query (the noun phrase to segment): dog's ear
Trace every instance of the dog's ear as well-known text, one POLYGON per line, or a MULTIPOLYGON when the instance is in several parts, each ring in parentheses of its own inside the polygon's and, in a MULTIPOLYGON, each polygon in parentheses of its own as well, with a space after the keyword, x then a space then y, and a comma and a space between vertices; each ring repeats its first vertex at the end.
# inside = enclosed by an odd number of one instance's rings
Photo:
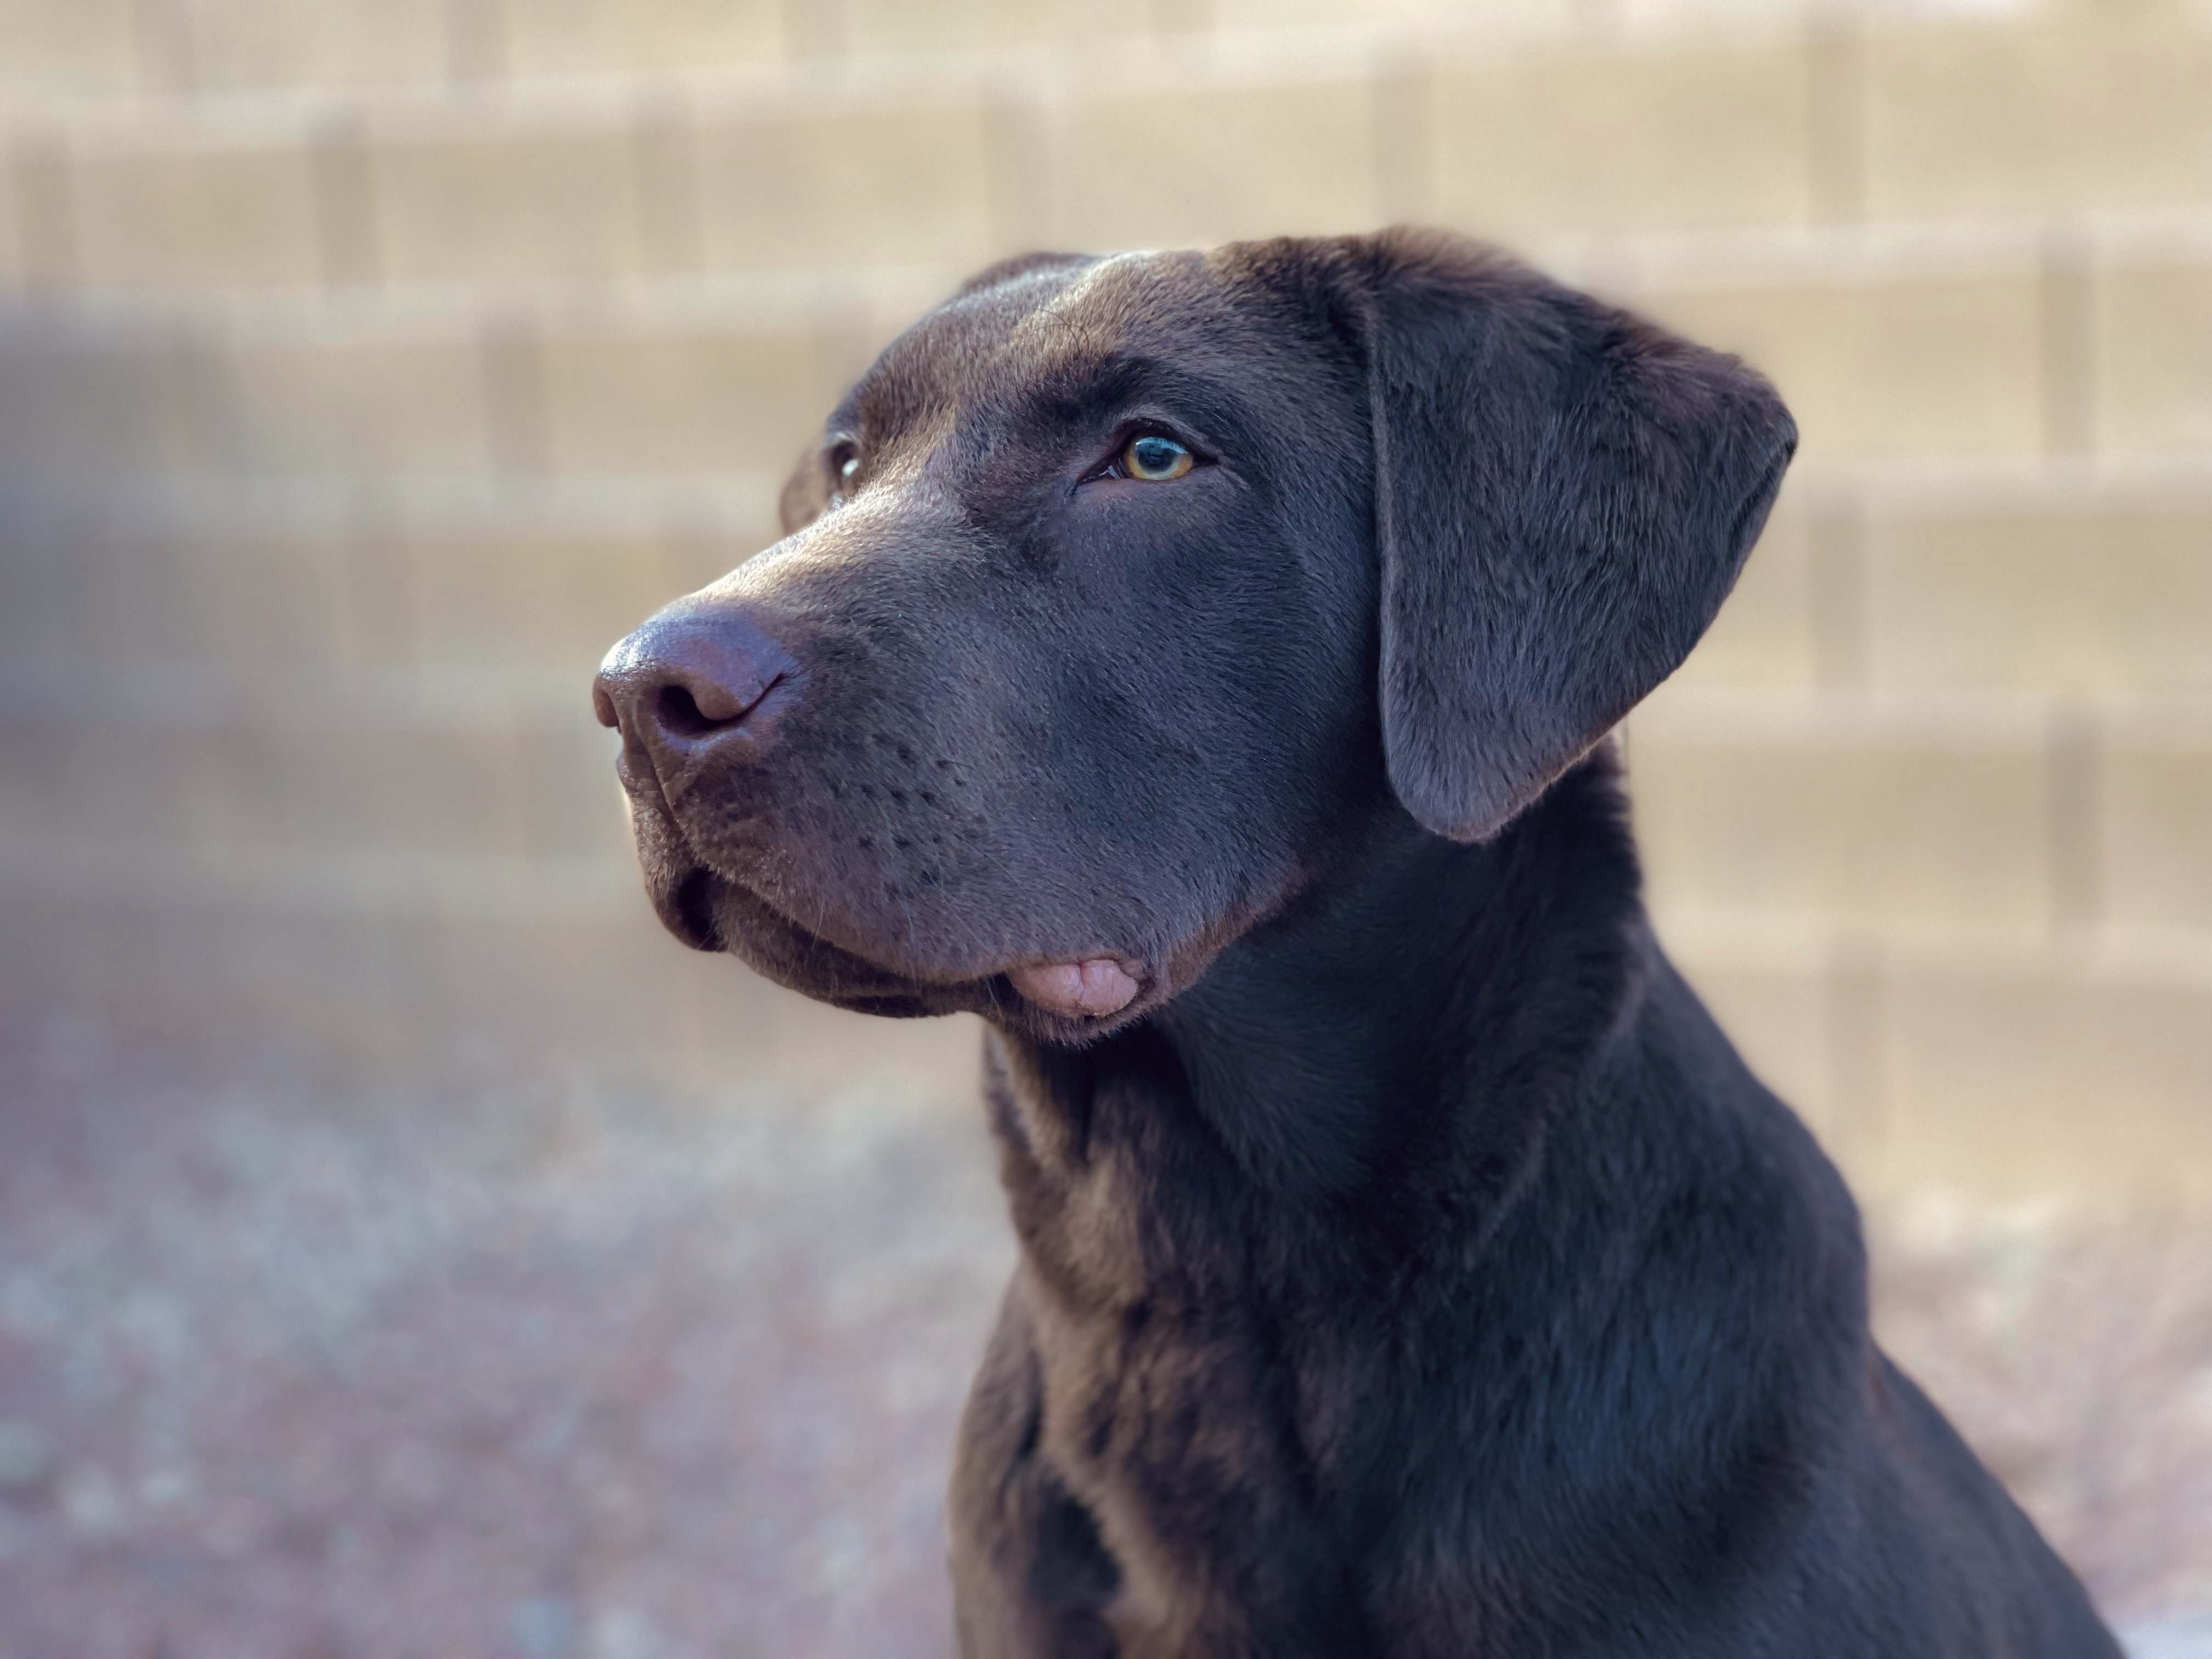
POLYGON ((1494 835, 1680 664, 1711 621, 1760 529, 1796 441, 1794 423, 1769 383, 1735 359, 1697 346, 1547 279, 1489 249, 1443 235, 1398 231, 1347 242, 1352 323, 1364 337, 1374 449, 1380 581, 1381 715, 1389 778, 1403 805, 1430 830, 1470 842, 1494 835))
POLYGON ((780 491, 778 505, 781 534, 790 536, 820 516, 829 505, 831 488, 828 465, 818 447, 810 448, 800 459, 780 491))

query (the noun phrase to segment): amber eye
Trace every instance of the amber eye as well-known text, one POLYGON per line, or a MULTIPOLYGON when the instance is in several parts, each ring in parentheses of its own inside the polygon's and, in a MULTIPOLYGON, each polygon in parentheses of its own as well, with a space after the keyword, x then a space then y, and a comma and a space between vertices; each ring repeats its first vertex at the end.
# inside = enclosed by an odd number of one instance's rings
POLYGON ((1191 470, 1194 459, 1188 449, 1177 441, 1156 433, 1139 434, 1126 445, 1119 459, 1123 472, 1130 478, 1149 482, 1164 482, 1181 477, 1191 470))
POLYGON ((841 500, 853 483, 860 469, 860 459, 856 445, 851 440, 842 440, 831 447, 828 458, 832 480, 832 496, 841 500))

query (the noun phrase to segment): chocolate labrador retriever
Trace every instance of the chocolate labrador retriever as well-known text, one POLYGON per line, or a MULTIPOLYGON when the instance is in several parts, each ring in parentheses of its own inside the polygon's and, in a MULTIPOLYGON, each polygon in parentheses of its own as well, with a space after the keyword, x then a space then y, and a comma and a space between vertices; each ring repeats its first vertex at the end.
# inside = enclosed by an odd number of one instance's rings
POLYGON ((1397 232, 1105 258, 1035 256, 990 268, 895 342, 845 398, 784 494, 785 539, 618 644, 599 678, 653 901, 669 929, 820 1000, 883 1015, 976 1012, 987 1023, 988 1096, 1023 1256, 963 1424, 951 1505, 959 1639, 970 1657, 1636 1656, 1813 1659, 2116 1655, 2081 1587, 1927 1400, 1869 1340, 1861 1231, 1846 1189, 1801 1124, 1747 1070, 1653 939, 1607 729, 1683 659, 1730 588, 1794 449, 1791 418, 1756 374, 1462 240, 1397 232))

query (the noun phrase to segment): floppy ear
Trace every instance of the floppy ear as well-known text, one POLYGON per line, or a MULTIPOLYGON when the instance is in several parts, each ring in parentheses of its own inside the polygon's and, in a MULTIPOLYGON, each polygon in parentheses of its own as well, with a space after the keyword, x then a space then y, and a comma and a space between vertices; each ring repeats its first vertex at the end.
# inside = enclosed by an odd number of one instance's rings
POLYGON ((1350 243, 1372 421, 1380 567, 1381 714, 1389 778, 1401 802, 1428 829, 1466 841, 1498 832, 1680 664, 1711 621, 1764 521, 1796 441, 1794 423, 1769 383, 1734 358, 1698 347, 1548 280, 1491 250, 1449 237, 1398 231, 1350 243))
POLYGON ((828 508, 830 489, 828 469, 817 447, 811 447, 800 458, 780 491, 778 505, 781 533, 788 537, 811 522, 828 508))

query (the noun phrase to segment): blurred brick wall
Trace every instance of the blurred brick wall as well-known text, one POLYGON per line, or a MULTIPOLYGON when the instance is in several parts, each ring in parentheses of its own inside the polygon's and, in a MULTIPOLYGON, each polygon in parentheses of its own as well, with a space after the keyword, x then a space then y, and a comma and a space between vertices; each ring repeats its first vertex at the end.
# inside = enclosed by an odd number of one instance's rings
POLYGON ((1757 1063, 1873 1190, 2202 1192, 2212 1182, 2212 13, 2201 0, 1813 9, 1780 0, 1196 0, 1105 8, 1065 0, 0 0, 0 994, 135 1023, 268 1030, 383 1068, 520 1044, 645 1066, 736 1066, 843 1030, 667 941, 645 912, 586 681, 602 649, 648 611, 768 541, 774 489, 837 389, 891 332, 975 265, 1021 247, 1158 246, 1423 219, 1492 235, 1766 368, 1798 411, 1805 447, 1773 525, 1710 643, 1631 725, 1629 750, 1662 932, 1757 1063))

